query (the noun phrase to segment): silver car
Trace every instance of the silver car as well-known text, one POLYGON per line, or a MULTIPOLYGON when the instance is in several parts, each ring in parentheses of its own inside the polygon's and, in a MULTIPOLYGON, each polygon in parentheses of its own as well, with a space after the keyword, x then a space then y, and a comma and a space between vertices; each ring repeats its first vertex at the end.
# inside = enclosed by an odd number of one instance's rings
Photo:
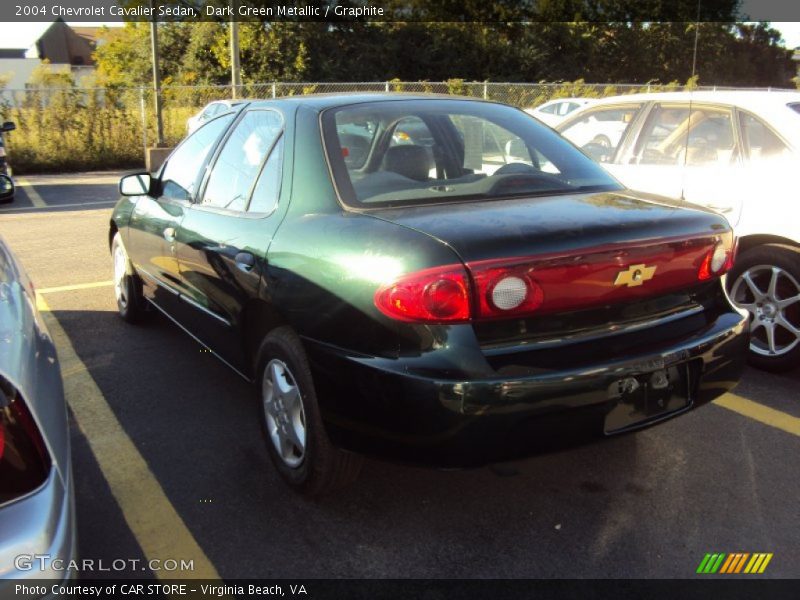
POLYGON ((38 312, 32 283, 0 236, 0 597, 10 596, 19 580, 62 579, 75 572, 68 567, 77 554, 74 499, 67 414, 59 365, 54 344, 38 312))

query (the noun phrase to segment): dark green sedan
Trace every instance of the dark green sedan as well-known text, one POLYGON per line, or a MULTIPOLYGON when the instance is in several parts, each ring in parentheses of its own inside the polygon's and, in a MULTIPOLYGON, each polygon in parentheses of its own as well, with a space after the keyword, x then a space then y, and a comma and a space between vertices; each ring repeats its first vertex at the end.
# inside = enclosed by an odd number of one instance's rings
POLYGON ((740 376, 747 348, 747 319, 732 306, 721 282, 735 253, 732 231, 723 217, 626 190, 571 144, 518 109, 489 102, 424 95, 377 94, 314 96, 247 102, 203 125, 176 148, 158 173, 123 177, 109 232, 117 302, 122 318, 134 323, 153 307, 163 313, 256 387, 268 454, 287 483, 305 494, 321 494, 356 478, 363 454, 439 466, 479 465, 639 429, 698 407, 732 388, 740 376))

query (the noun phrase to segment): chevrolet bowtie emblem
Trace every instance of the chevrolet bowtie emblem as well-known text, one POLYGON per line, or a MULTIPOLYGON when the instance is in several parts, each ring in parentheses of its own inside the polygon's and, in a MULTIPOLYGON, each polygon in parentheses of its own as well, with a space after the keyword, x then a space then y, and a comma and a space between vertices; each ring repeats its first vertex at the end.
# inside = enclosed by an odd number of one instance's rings
POLYGON ((646 281, 652 279, 656 270, 656 266, 649 267, 644 264, 632 265, 627 269, 618 273, 614 283, 615 286, 624 285, 631 287, 640 286, 646 281))

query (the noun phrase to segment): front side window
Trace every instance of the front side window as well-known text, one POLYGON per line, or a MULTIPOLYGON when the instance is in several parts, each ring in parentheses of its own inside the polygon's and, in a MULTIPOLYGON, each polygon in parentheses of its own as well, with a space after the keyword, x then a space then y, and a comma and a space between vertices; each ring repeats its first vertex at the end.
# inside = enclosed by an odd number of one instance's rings
POLYGON ((735 155, 735 141, 731 112, 723 109, 701 107, 692 107, 691 112, 688 105, 674 106, 665 106, 657 105, 652 110, 642 131, 636 150, 635 162, 639 164, 704 166, 715 164, 729 164, 735 155))
POLYGON ((202 200, 202 205, 238 211, 245 211, 251 190, 255 182, 266 157, 282 130, 283 122, 279 113, 271 110, 251 110, 244 115, 225 142, 213 166, 202 200))
POLYGON ((185 139, 171 155, 162 172, 161 178, 162 196, 173 199, 187 201, 192 201, 199 183, 200 174, 214 145, 233 120, 233 115, 227 115, 209 122, 185 139))
POLYGON ((218 112, 217 108, 219 104, 213 103, 205 108, 205 109, 201 114, 201 119, 208 120, 218 112))
POLYGON ((641 107, 641 104, 626 104, 625 106, 605 107, 589 110, 558 128, 561 134, 589 155, 600 162, 607 162, 611 160, 641 107))
POLYGON ((322 120, 325 144, 337 188, 344 202, 351 205, 377 207, 408 204, 435 203, 473 199, 490 199, 616 189, 621 187, 597 165, 564 141, 555 133, 516 109, 502 105, 458 100, 402 100, 387 102, 366 103, 325 111, 322 120), (352 123, 373 123, 374 130, 367 154, 358 162, 350 161, 350 131, 352 123))
POLYGON ((568 102, 563 102, 560 107, 558 114, 561 116, 565 116, 579 107, 578 103, 568 102))
POLYGON ((555 103, 542 107, 539 112, 541 112, 547 114, 556 114, 556 112, 559 106, 561 106, 561 103, 555 103))

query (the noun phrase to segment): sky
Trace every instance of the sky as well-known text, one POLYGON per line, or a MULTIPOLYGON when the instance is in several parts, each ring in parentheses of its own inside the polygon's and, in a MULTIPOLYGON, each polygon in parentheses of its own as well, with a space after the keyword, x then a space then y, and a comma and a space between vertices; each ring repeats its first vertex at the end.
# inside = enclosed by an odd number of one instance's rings
POLYGON ((781 31, 783 37, 786 43, 786 48, 795 48, 800 47, 800 22, 773 22, 772 27, 781 31))
MULTIPOLYGON (((27 47, 48 27, 50 23, 0 23, 0 48, 14 48, 27 47)), ((787 48, 800 47, 800 22, 774 22, 770 25, 781 32, 787 48)), ((96 23, 68 22, 72 25, 79 26, 98 26, 104 24, 110 26, 119 26, 120 22, 112 23, 96 23)))

